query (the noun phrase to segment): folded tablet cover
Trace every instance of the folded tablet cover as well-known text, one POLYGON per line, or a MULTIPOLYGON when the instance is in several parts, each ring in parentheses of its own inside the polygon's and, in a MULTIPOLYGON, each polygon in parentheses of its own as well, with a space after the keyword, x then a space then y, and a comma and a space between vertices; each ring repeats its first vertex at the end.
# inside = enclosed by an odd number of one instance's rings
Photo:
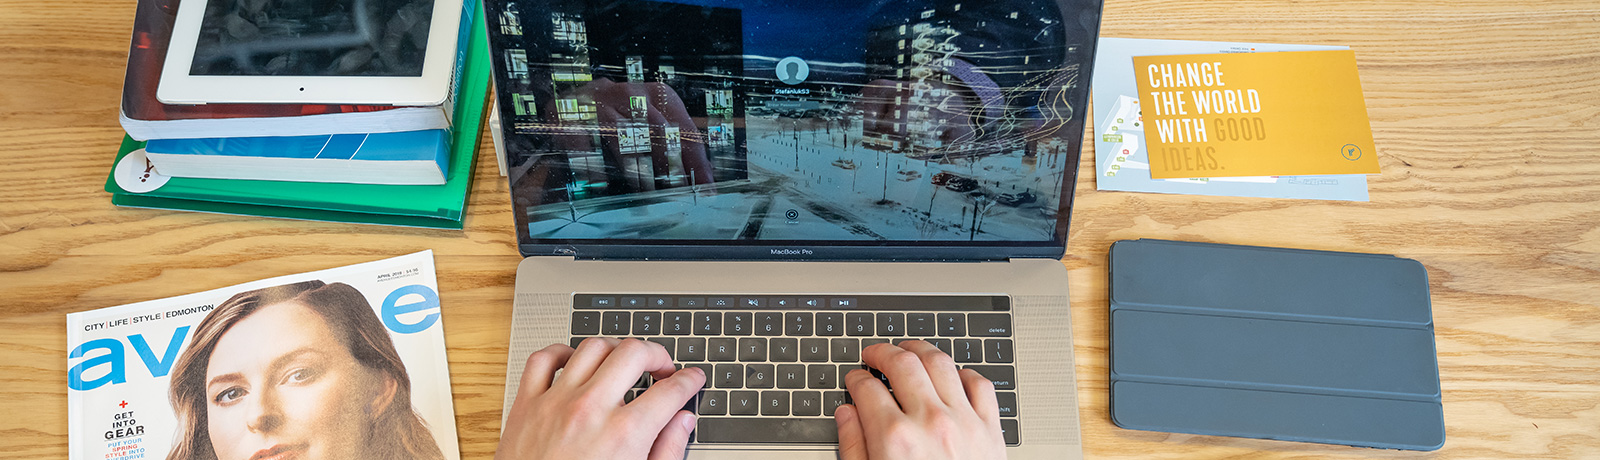
POLYGON ((1426 270, 1416 261, 1390 256, 1140 239, 1113 243, 1109 264, 1111 413, 1114 424, 1129 429, 1312 442, 1392 449, 1435 450, 1444 443, 1442 406, 1426 270))

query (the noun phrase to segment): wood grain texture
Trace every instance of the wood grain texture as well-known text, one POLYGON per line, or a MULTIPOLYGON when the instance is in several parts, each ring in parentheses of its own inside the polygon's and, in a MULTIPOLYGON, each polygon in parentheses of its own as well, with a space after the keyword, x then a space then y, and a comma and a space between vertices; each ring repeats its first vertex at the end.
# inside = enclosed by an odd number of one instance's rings
MULTIPOLYGON (((1415 2, 1218 0, 1107 1, 1103 36, 1348 45, 1356 52, 1383 173, 1370 179, 1372 202, 1354 203, 1096 192, 1089 152, 1081 168, 1068 251, 1082 428, 1089 458, 1600 458, 1600 6, 1589 0, 1529 2, 1424 0, 1415 2), (1444 449, 1423 453, 1132 431, 1112 426, 1107 412, 1106 259, 1110 243, 1128 238, 1157 238, 1395 254, 1422 261, 1430 275, 1447 431, 1444 449)), ((463 458, 490 458, 497 443, 516 252, 507 190, 488 155, 477 165, 465 231, 421 230, 114 208, 102 187, 121 134, 115 115, 134 4, 131 0, 60 2, 0 0, 0 252, 0 458, 66 458, 65 314, 429 249, 436 252, 463 458)))

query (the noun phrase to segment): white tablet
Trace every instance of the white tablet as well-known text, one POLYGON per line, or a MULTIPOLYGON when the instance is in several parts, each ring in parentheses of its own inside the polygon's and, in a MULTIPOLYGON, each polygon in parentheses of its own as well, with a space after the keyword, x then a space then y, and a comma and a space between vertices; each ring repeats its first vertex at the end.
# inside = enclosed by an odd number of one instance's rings
POLYGON ((448 94, 462 28, 463 0, 185 0, 180 3, 156 98, 167 104, 239 103, 304 103, 425 106, 443 104, 448 94))

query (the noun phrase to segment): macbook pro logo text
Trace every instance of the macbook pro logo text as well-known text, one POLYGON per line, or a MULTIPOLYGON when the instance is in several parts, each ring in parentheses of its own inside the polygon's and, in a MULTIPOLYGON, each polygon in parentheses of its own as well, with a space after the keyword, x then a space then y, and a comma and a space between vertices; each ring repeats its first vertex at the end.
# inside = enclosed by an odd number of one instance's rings
POLYGON ((813 251, 808 249, 773 249, 770 251, 772 255, 813 255, 813 251))
POLYGON ((791 56, 783 59, 778 62, 775 70, 777 78, 782 82, 789 85, 795 85, 805 81, 809 74, 809 65, 803 60, 795 56, 791 56))

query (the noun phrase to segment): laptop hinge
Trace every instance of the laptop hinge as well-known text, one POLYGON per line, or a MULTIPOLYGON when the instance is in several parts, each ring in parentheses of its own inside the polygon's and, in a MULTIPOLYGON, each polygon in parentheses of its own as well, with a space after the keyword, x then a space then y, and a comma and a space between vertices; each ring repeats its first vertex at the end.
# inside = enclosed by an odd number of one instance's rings
POLYGON ((800 244, 779 246, 705 245, 605 245, 525 245, 520 248, 525 256, 556 256, 573 257, 579 260, 607 260, 630 261, 650 260, 671 261, 844 261, 867 262, 1006 262, 1015 258, 1039 258, 1060 259, 1064 251, 1059 247, 952 247, 930 246, 814 246, 800 244))

